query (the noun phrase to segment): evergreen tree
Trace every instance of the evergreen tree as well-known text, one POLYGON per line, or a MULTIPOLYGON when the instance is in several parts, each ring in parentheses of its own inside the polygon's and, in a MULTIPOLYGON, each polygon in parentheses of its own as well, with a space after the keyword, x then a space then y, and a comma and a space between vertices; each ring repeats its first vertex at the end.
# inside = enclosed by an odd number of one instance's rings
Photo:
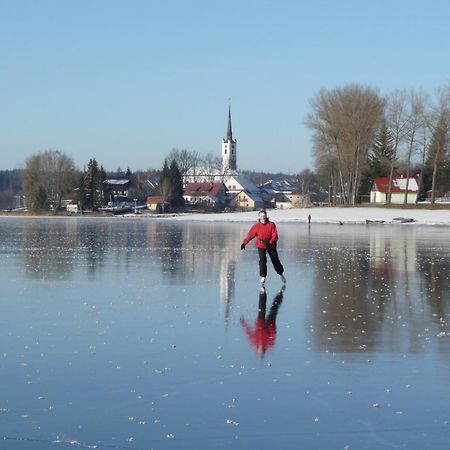
POLYGON ((160 176, 158 186, 159 193, 162 198, 163 202, 163 212, 165 212, 165 205, 171 201, 172 197, 172 191, 173 193, 172 184, 170 178, 170 174, 167 159, 165 159, 162 170, 160 176))
POLYGON ((368 194, 372 187, 374 180, 379 177, 388 177, 392 159, 394 157, 393 140, 392 134, 388 128, 384 119, 376 136, 373 144, 368 153, 368 162, 361 179, 360 194, 368 194))
POLYGON ((393 138, 391 133, 384 120, 369 154, 369 166, 372 179, 382 176, 388 176, 390 164, 394 155, 393 144, 393 138))
POLYGON ((93 197, 94 201, 93 204, 94 208, 98 208, 103 206, 104 202, 103 189, 103 183, 106 179, 106 173, 102 165, 97 170, 93 179, 93 197))
POLYGON ((94 209, 103 206, 103 183, 106 178, 106 174, 102 165, 99 169, 98 163, 95 158, 91 158, 88 164, 88 166, 83 179, 82 185, 83 199, 81 203, 83 208, 94 209))
POLYGON ((122 171, 121 167, 118 167, 118 168, 116 172, 115 176, 117 179, 121 179, 125 178, 125 174, 123 170, 122 171))
POLYGON ((179 206, 183 204, 183 186, 182 175, 177 163, 175 159, 173 159, 170 165, 169 169, 168 174, 172 188, 172 195, 170 200, 171 206, 179 206))

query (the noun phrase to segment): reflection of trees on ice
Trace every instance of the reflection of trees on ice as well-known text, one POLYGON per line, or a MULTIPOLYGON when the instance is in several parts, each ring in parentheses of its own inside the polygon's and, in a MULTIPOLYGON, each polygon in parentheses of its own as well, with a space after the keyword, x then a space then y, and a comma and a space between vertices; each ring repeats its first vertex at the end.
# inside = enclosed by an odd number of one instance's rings
MULTIPOLYGON (((442 241, 429 241, 428 246, 421 245, 419 235, 424 236, 428 230, 384 225, 369 227, 361 235, 351 234, 337 238, 330 236, 319 244, 313 245, 312 262, 315 268, 311 323, 312 342, 320 349, 329 352, 342 352, 381 351, 406 353, 411 352, 423 352, 431 344, 430 336, 447 336, 449 331, 447 319, 450 308, 450 293, 448 289, 448 276, 450 265, 447 249, 442 241)), ((436 341, 437 349, 448 351, 450 344, 446 338, 436 341)))

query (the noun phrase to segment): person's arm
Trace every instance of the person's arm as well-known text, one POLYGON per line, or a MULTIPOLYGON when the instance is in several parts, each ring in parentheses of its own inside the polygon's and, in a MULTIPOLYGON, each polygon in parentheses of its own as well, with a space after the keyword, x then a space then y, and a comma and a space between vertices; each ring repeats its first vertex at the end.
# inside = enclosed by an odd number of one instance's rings
POLYGON ((244 246, 248 244, 257 234, 257 224, 256 224, 252 226, 248 233, 246 237, 243 241, 244 246))
POLYGON ((270 240, 269 245, 271 246, 275 246, 277 242, 278 238, 278 234, 276 225, 272 221, 273 228, 272 226, 272 231, 270 240))

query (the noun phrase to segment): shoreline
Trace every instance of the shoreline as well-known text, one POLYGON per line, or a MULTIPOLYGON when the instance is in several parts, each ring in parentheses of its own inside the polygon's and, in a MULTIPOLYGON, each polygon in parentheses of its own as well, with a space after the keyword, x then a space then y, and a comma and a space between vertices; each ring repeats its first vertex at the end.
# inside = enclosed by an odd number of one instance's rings
MULTIPOLYGON (((269 218, 278 223, 301 223, 308 224, 308 216, 311 215, 311 225, 318 224, 376 224, 380 225, 385 224, 427 225, 440 226, 450 226, 450 209, 444 209, 363 207, 315 207, 313 208, 291 209, 274 209, 268 210, 269 218)), ((214 213, 172 213, 161 215, 148 213, 108 215, 101 213, 89 213, 81 215, 53 214, 37 214, 6 212, 0 213, 0 218, 19 218, 34 219, 38 218, 59 219, 84 219, 127 218, 148 220, 200 222, 255 222, 257 214, 256 210, 246 212, 214 213)))

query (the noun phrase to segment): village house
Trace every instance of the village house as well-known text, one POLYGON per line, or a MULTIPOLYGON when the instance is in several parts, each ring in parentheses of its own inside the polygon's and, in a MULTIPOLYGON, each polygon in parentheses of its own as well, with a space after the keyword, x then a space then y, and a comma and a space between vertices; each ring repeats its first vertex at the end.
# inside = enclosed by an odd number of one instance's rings
POLYGON ((159 213, 163 212, 164 202, 165 204, 163 197, 154 195, 155 196, 148 196, 146 202, 147 208, 151 211, 159 213))
POLYGON ((265 202, 273 208, 284 209, 310 207, 311 203, 308 195, 298 193, 296 185, 288 180, 275 181, 270 180, 258 187, 265 202))
POLYGON ((229 198, 229 204, 232 210, 256 210, 260 209, 264 207, 264 202, 259 194, 260 193, 250 192, 243 190, 237 193, 232 193, 229 198))
POLYGON ((254 210, 262 208, 266 205, 265 204, 260 191, 256 185, 249 179, 243 175, 235 175, 228 178, 225 183, 228 193, 229 204, 232 209, 245 210, 254 210))
MULTIPOLYGON (((408 183, 407 178, 399 177, 392 178, 391 191, 391 204, 404 204, 406 191, 407 193, 407 204, 416 204, 419 190, 416 178, 409 178, 408 183), (406 190, 407 184, 408 184, 408 189, 406 190)), ((389 177, 380 177, 375 179, 370 194, 370 202, 373 204, 386 204, 388 200, 389 186, 389 177)))
POLYGON ((224 206, 226 202, 226 186, 222 183, 195 182, 191 183, 187 183, 184 188, 183 193, 183 198, 188 204, 203 205, 211 207, 224 206))
POLYGON ((127 179, 108 179, 103 182, 103 189, 105 198, 110 202, 121 201, 131 198, 134 194, 133 190, 131 187, 131 180, 127 179))

